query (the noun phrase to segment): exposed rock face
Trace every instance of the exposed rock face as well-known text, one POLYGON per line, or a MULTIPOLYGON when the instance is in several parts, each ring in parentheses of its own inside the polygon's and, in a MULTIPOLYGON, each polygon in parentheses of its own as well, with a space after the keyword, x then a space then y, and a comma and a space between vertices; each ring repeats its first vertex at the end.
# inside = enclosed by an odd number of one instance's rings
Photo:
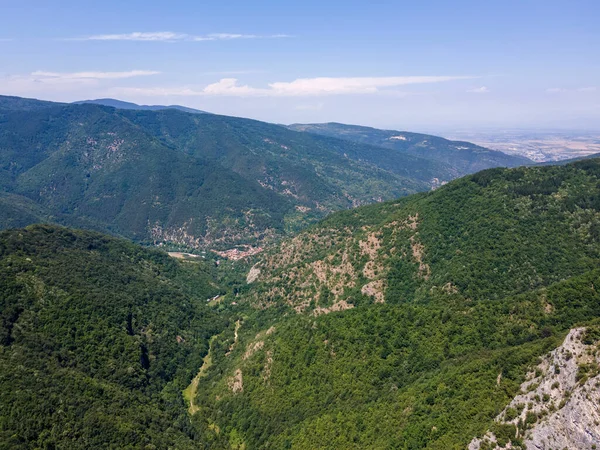
POLYGON ((476 438, 469 445, 468 450, 521 448, 546 450, 555 449, 592 449, 600 446, 600 344, 592 338, 585 328, 578 328, 570 331, 562 345, 543 358, 542 362, 521 386, 522 393, 515 397, 495 421, 500 425, 512 425, 515 431, 514 442, 506 442, 489 431, 482 439, 476 438))
POLYGON ((230 390, 235 394, 243 392, 243 377, 241 369, 238 368, 235 372, 233 376, 228 379, 228 385, 230 390))
POLYGON ((375 281, 370 282, 361 288, 361 293, 365 295, 370 296, 374 298, 375 303, 384 303, 384 286, 385 288, 384 280, 380 279, 375 281))
POLYGON ((246 277, 246 280, 248 284, 255 282, 258 278, 261 272, 259 268, 254 265, 249 271, 246 277))

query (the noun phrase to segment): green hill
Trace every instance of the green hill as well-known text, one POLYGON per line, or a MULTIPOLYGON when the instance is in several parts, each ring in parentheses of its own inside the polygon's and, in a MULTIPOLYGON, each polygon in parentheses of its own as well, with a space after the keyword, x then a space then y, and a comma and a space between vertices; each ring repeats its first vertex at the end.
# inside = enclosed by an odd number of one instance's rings
POLYGON ((254 237, 259 238, 270 229, 283 231, 284 217, 294 207, 287 199, 246 180, 234 172, 207 160, 189 156, 156 140, 113 109, 91 105, 44 108, 36 112, 17 112, 5 115, 0 126, 0 183, 6 191, 34 201, 47 217, 60 223, 102 229, 141 241, 164 242, 193 247, 212 245, 229 234, 229 243, 254 237))
MULTIPOLYGON (((540 356, 556 346, 571 327, 600 319, 600 297, 596 289, 600 280, 600 160, 590 160, 566 166, 487 170, 455 181, 435 191, 392 202, 337 213, 262 256, 249 272, 249 283, 238 300, 247 306, 238 341, 232 349, 232 335, 220 337, 213 346, 212 365, 198 387, 196 423, 213 436, 215 448, 243 442, 250 448, 465 448, 471 439, 493 426, 493 419, 516 394, 526 374, 540 356)), ((514 430, 504 430, 502 434, 514 439, 514 430)))
POLYGON ((361 197, 361 190, 368 190, 378 179, 389 177, 397 178, 399 183, 413 183, 414 187, 428 189, 456 177, 458 172, 451 165, 403 154, 393 154, 379 147, 304 133, 293 132, 282 126, 246 119, 214 115, 195 116, 174 112, 146 113, 148 112, 124 112, 128 118, 151 132, 155 137, 173 145, 192 155, 203 155, 217 160, 222 164, 253 180, 259 180, 277 191, 294 188, 289 185, 312 186, 321 180, 311 175, 311 171, 335 185, 338 190, 345 185, 353 191, 348 192, 355 203, 365 203, 361 197), (287 185, 279 186, 278 182, 285 181, 286 176, 292 178, 287 185), (314 168, 310 171, 299 172, 299 167, 314 168), (309 180, 303 181, 309 175, 309 180))
POLYGON ((59 448, 79 449, 104 448, 198 448, 198 442, 186 416, 181 390, 189 383, 208 348, 209 337, 227 327, 227 322, 206 306, 206 299, 221 291, 214 281, 215 275, 209 264, 179 262, 156 250, 146 250, 127 242, 91 232, 74 231, 54 226, 32 226, 25 229, 0 232, 0 423, 0 449, 59 448))
POLYGON ((0 114, 9 111, 30 111, 50 107, 61 105, 63 103, 59 103, 34 99, 17 97, 15 96, 0 96, 0 114))
MULTIPOLYGON (((243 243, 255 244, 313 222, 332 211, 430 189, 436 177, 453 178, 453 170, 445 165, 409 156, 399 157, 394 168, 379 167, 370 155, 379 152, 378 148, 290 131, 282 127, 249 120, 205 114, 191 114, 174 110, 152 111, 124 110, 90 104, 47 106, 31 109, 28 101, 2 97, 0 104, 5 106, 0 114, 0 187, 7 193, 31 200, 40 207, 40 215, 62 224, 96 228, 141 241, 191 247, 225 247, 243 243)), ((13 209, 16 215, 4 218, 0 226, 5 227, 28 222, 13 209)))
MULTIPOLYGON (((521 445, 514 426, 493 421, 517 393, 529 370, 575 326, 590 325, 594 337, 600 320, 600 160, 587 160, 564 166, 492 169, 456 180, 437 190, 381 204, 339 212, 261 254, 253 261, 220 264, 198 258, 175 260, 165 254, 93 232, 43 225, 0 232, 0 448, 311 448, 320 449, 355 448, 460 449, 490 429, 505 442, 521 445)), ((30 201, 7 199, 33 215, 40 213, 30 201)), ((545 417, 541 413, 518 426, 524 429, 545 417)), ((550 413, 563 407, 541 398, 550 413)), ((588 365, 582 366, 582 376, 597 373, 588 365)))
POLYGON ((451 141, 440 137, 402 131, 384 130, 367 127, 334 123, 325 123, 323 124, 299 124, 289 125, 291 129, 313 133, 383 147, 401 153, 429 159, 449 164, 455 168, 460 176, 486 169, 496 167, 513 167, 532 164, 532 161, 524 157, 509 155, 473 144, 469 142, 457 141, 451 141))
MULTIPOLYGON (((19 207, 6 210, 0 218, 1 228, 30 223, 38 217, 65 225, 103 230, 142 242, 192 248, 228 248, 241 244, 259 245, 315 222, 334 211, 400 197, 437 187, 469 170, 451 161, 442 162, 359 142, 293 131, 281 126, 252 120, 209 114, 194 114, 173 109, 120 109, 94 104, 63 104, 0 96, 0 189, 21 202, 34 201, 38 209, 35 216, 19 207)), ((480 148, 483 156, 491 152, 480 148)), ((450 141, 439 140, 441 147, 450 141)))

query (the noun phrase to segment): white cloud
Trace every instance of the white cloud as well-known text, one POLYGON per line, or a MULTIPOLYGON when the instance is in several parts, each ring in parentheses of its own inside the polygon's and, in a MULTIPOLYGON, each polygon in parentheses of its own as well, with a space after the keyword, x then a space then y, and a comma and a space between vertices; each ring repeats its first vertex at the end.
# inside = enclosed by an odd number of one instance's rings
POLYGON ((467 92, 472 93, 482 94, 491 92, 490 91, 489 88, 485 86, 482 86, 478 87, 467 90, 467 92))
POLYGON ((564 92, 567 90, 560 88, 549 88, 545 90, 547 91, 545 92, 550 93, 557 93, 564 92))
POLYGON ((68 80, 91 79, 95 80, 106 79, 120 79, 161 74, 157 71, 137 70, 131 70, 133 71, 111 72, 85 72, 63 73, 56 72, 38 71, 31 73, 31 76, 38 79, 57 79, 68 80))
POLYGON ((239 84, 237 78, 224 78, 203 88, 126 88, 120 89, 120 93, 152 96, 236 96, 240 97, 257 96, 276 96, 280 97, 313 96, 348 94, 373 94, 391 92, 397 92, 386 88, 391 88, 404 85, 415 84, 432 83, 475 78, 467 76, 406 76, 404 77, 356 77, 348 78, 344 77, 336 78, 330 77, 302 78, 289 82, 276 82, 268 84, 268 88, 258 88, 239 84))
POLYGON ((63 101, 67 98, 77 100, 85 97, 100 96, 105 96, 107 87, 119 80, 135 77, 159 74, 155 71, 133 70, 132 71, 114 72, 77 72, 67 73, 43 71, 36 71, 29 74, 11 75, 0 75, 0 85, 2 89, 2 94, 10 95, 37 96, 44 98, 52 98, 63 101))
POLYGON ((202 41, 232 40, 239 39, 265 39, 286 38, 291 36, 283 34, 265 35, 245 34, 223 33, 213 33, 205 35, 194 35, 183 33, 165 31, 163 32, 136 32, 121 34, 110 34, 94 35, 81 38, 74 38, 74 40, 103 41, 148 41, 155 42, 159 41, 166 42, 191 41, 197 42, 202 41))
POLYGON ((586 87, 578 88, 577 91, 580 92, 596 92, 597 90, 598 89, 594 86, 589 86, 591 87, 586 87))
POLYGON ((259 89, 253 88, 247 85, 243 85, 241 86, 237 84, 237 79, 233 78, 224 78, 217 82, 206 86, 201 92, 207 95, 223 95, 244 96, 261 94, 267 89, 259 89))
POLYGON ((335 78, 327 77, 298 79, 291 82, 277 82, 269 84, 270 90, 277 95, 288 96, 317 95, 340 94, 364 94, 375 93, 384 88, 413 84, 434 83, 469 78, 473 77, 439 76, 406 76, 404 77, 369 77, 335 78))

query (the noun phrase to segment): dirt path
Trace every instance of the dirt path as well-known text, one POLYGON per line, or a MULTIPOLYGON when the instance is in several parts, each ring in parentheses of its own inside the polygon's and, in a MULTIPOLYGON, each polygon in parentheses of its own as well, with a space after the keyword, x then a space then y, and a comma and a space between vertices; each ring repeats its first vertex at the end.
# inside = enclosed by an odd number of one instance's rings
MULTIPOLYGON (((188 411, 190 415, 194 415, 199 409, 194 402, 197 392, 200 379, 206 375, 206 371, 212 366, 212 346, 213 342, 217 337, 219 335, 215 335, 210 338, 209 345, 209 350, 203 359, 203 363, 198 373, 187 388, 183 392, 184 400, 189 404, 188 411)), ((230 348, 228 354, 231 352, 238 341, 238 332, 242 322, 238 320, 235 325, 234 336, 234 342, 230 348)))
POLYGON ((230 347, 229 348, 227 353, 226 354, 227 357, 233 350, 238 341, 238 333, 240 326, 241 328, 241 324, 240 320, 237 320, 235 324, 234 337, 234 341, 230 347))
POLYGON ((238 333, 240 326, 241 328, 241 324, 240 320, 237 320, 236 323, 234 333, 234 346, 237 344, 238 340, 238 333))
POLYGON ((194 378, 188 387, 183 391, 183 395, 186 402, 189 403, 188 411, 190 415, 194 415, 199 409, 194 402, 197 392, 199 382, 202 377, 206 375, 206 371, 209 369, 212 364, 212 344, 217 335, 211 337, 209 345, 209 350, 203 359, 203 363, 198 373, 194 378))

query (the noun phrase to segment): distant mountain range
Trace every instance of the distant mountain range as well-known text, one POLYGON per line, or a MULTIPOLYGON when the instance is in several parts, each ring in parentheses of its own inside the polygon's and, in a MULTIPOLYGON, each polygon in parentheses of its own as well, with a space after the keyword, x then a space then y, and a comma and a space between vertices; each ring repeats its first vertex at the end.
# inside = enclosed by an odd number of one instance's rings
POLYGON ((107 231, 143 242, 189 247, 226 247, 242 243, 256 244, 306 226, 333 211, 394 198, 432 189, 475 168, 531 163, 525 159, 511 157, 466 143, 458 144, 428 135, 406 135, 407 140, 417 136, 422 140, 406 150, 293 130, 277 125, 246 119, 210 114, 191 113, 166 107, 118 108, 96 104, 64 104, 12 97, 0 97, 0 204, 4 205, 0 218, 0 227, 22 226, 34 222, 52 222, 107 231), (416 149, 425 148, 420 157, 416 149))
POLYGON ((361 126, 340 124, 341 123, 325 123, 323 124, 292 124, 289 128, 298 131, 303 131, 348 140, 383 147, 414 156, 431 159, 449 164, 457 170, 461 176, 491 167, 513 167, 530 164, 530 160, 524 157, 511 155, 479 146, 469 142, 448 140, 440 137, 403 131, 384 130, 361 126))
POLYGON ((78 101, 70 103, 54 102, 10 96, 0 96, 0 111, 13 111, 15 110, 28 111, 61 105, 93 104, 111 107, 121 109, 158 111, 168 109, 172 109, 195 114, 208 114, 207 112, 196 109, 178 105, 139 105, 135 103, 122 101, 116 99, 108 98, 78 101))
POLYGON ((174 109, 190 113, 199 114, 207 114, 207 112, 196 109, 178 105, 171 105, 167 106, 161 105, 140 105, 133 103, 110 98, 102 98, 104 99, 86 100, 74 102, 74 104, 94 104, 113 107, 118 109, 141 110, 157 111, 167 109, 174 109))

